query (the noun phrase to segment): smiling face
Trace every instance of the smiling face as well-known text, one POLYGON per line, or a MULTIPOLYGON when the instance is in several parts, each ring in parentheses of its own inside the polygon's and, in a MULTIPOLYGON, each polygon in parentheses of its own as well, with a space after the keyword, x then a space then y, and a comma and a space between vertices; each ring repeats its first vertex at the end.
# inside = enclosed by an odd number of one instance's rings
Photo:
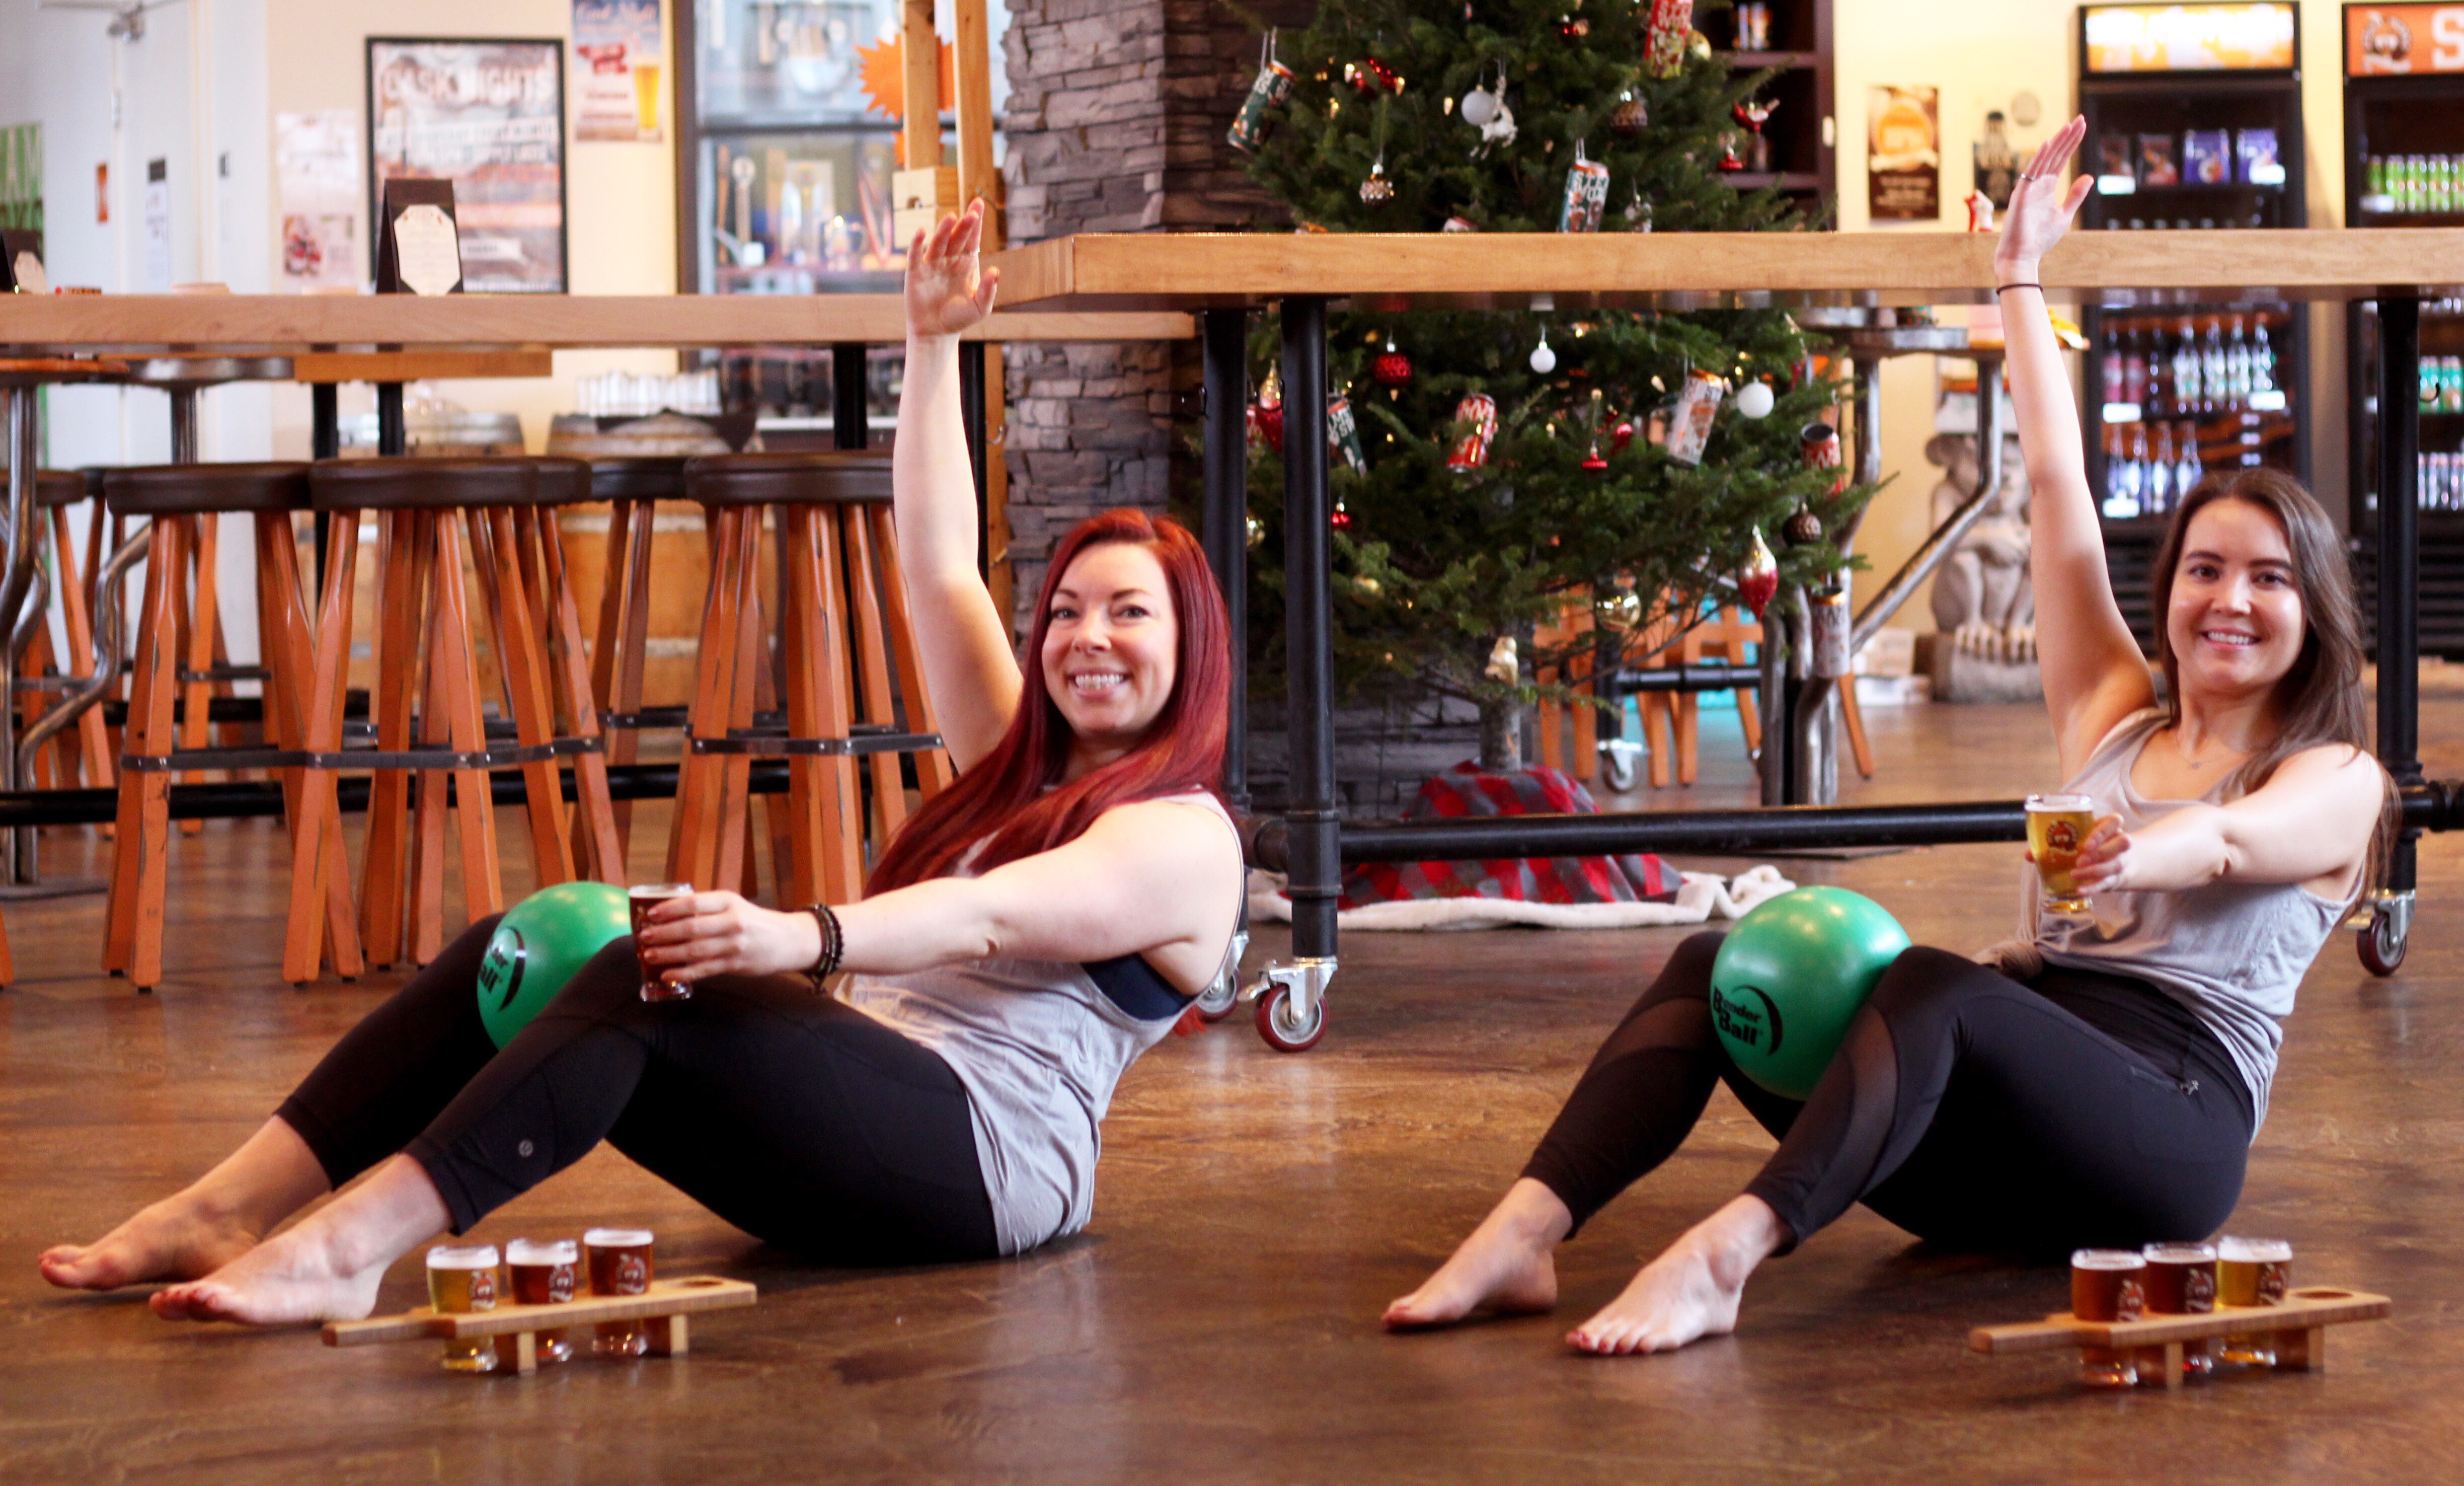
POLYGON ((2167 640, 2175 656, 2182 689, 2224 698, 2269 689, 2289 673, 2302 651, 2306 633, 2303 603, 2287 535, 2273 514, 2249 501, 2229 498, 2212 501, 2194 512, 2185 533, 2166 615, 2167 640))
POLYGON ((1073 559, 1054 590, 1039 659, 1045 689, 1074 735, 1068 774, 1073 777, 1127 752, 1144 739, 1171 696, 1177 674, 1178 629, 1162 564, 1146 546, 1115 542, 1087 547, 1073 559))

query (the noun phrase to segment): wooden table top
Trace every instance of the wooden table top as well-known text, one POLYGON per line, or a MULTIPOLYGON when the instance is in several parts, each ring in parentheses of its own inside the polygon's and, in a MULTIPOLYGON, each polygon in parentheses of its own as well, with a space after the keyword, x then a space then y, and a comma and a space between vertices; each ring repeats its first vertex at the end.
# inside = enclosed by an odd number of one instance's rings
MULTIPOLYGON (((905 335, 903 302, 898 295, 776 296, 268 296, 0 295, 0 355, 81 352, 264 354, 392 350, 462 352, 575 348, 737 347, 901 342, 905 335)), ((1112 315, 1045 311, 997 314, 968 340, 1107 342, 1189 339, 1196 333, 1189 316, 1168 311, 1112 315)))
MULTIPOLYGON (((1080 234, 1002 251, 1001 302, 1012 308, 1110 311, 1261 304, 1290 295, 1313 294, 1409 307, 1513 308, 1708 308, 1728 305, 1895 305, 1990 301, 1993 237, 1985 233, 1872 232, 1792 233, 1080 234)), ((2053 299, 2113 305, 2454 296, 2464 292, 2464 229, 2076 232, 2044 262, 2042 277, 2053 299)))

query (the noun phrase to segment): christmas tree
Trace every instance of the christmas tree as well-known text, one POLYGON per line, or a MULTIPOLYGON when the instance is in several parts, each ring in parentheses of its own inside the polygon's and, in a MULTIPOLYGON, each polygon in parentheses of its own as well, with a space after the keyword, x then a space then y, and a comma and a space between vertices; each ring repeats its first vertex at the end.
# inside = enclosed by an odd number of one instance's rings
MULTIPOLYGON (((1433 694, 1474 701, 1483 709, 1483 767, 1515 768, 1518 708, 1541 696, 1535 670, 1605 636, 1629 649, 1647 633, 1663 642, 1719 603, 1734 603, 1741 571, 1767 582, 1772 552, 1781 593, 1831 584, 1846 562, 1828 539, 1866 498, 1800 454, 1801 433, 1835 406, 1841 389, 1814 369, 1821 345, 1782 311, 1360 312, 1330 322, 1330 385, 1354 428, 1333 460, 1337 678, 1351 696, 1433 694), (1536 647, 1531 640, 1573 606, 1589 608, 1596 632, 1536 647)), ((1740 191, 1720 164, 1749 144, 1745 124, 1762 76, 1735 77, 1689 26, 1684 0, 1327 0, 1310 30, 1279 36, 1260 92, 1270 96, 1287 69, 1288 96, 1234 127, 1255 178, 1289 205, 1303 232, 1788 231, 1812 225, 1776 191, 1740 191)), ((1281 683, 1281 476, 1271 322, 1251 343, 1264 446, 1252 463, 1250 507, 1257 521, 1252 666, 1263 692, 1281 683)))

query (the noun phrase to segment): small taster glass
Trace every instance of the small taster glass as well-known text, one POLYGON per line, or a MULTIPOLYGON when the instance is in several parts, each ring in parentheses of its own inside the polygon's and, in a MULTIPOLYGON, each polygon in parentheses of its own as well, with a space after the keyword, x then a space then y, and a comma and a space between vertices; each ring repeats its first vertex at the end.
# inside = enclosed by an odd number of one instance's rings
MULTIPOLYGON (((646 1295, 653 1276, 653 1233, 645 1230, 593 1229, 583 1234, 590 1292, 597 1297, 646 1295)), ((602 1356, 637 1357, 647 1353, 649 1336, 642 1321, 636 1320, 596 1324, 593 1351, 602 1356)))
POLYGON ((2060 915, 2087 914, 2090 906, 2071 876, 2079 853, 2095 824, 2093 801, 2081 794, 2035 794, 2025 800, 2029 844, 2039 876, 2045 909, 2060 915))
MULTIPOLYGON (((2287 1241, 2226 1236, 2217 1240, 2219 1303, 2226 1308, 2274 1307, 2282 1304, 2289 1285, 2293 1246, 2287 1241)), ((2245 1366, 2274 1366, 2277 1360, 2274 1332, 2263 1331, 2224 1337, 2219 1357, 2226 1363, 2245 1366)))
POLYGON ((692 896, 694 890, 691 883, 636 884, 627 891, 630 919, 643 982, 640 992, 642 1001, 655 1002, 690 999, 693 993, 690 984, 673 980, 651 968, 641 957, 640 936, 646 925, 648 914, 661 902, 692 896))
MULTIPOLYGON (((580 1287, 579 1248, 572 1239, 542 1242, 517 1237, 506 1246, 506 1261, 511 1274, 514 1301, 527 1305, 566 1303, 573 1299, 580 1287)), ((536 1356, 539 1362, 564 1362, 572 1356, 572 1347, 564 1328, 537 1332, 536 1356)))
MULTIPOLYGON (((2146 1262, 2145 1284, 2145 1312, 2149 1315, 2205 1315, 2214 1311, 2217 1292, 2217 1249, 2211 1244, 2150 1244, 2142 1251, 2146 1262)), ((2183 1372, 2186 1379, 2211 1376, 2214 1367, 2211 1338, 2183 1342, 2183 1372)), ((2162 1347, 2145 1350, 2140 1361, 2143 1382, 2163 1383, 2162 1347)))
MULTIPOLYGON (((494 1245, 457 1246, 442 1245, 431 1248, 427 1253, 427 1275, 431 1309, 440 1314, 462 1314, 493 1310, 496 1304, 498 1252, 494 1245)), ((445 1344, 444 1365, 448 1370, 475 1373, 495 1371, 499 1363, 492 1339, 449 1339, 445 1344)))
MULTIPOLYGON (((2120 1321, 2140 1320, 2145 1312, 2146 1261, 2140 1253, 2111 1250, 2079 1250, 2071 1255, 2072 1314, 2077 1320, 2090 1321, 2120 1321)), ((2131 1348, 2081 1347, 2081 1382, 2093 1387, 2131 1387, 2140 1380, 2131 1348)))

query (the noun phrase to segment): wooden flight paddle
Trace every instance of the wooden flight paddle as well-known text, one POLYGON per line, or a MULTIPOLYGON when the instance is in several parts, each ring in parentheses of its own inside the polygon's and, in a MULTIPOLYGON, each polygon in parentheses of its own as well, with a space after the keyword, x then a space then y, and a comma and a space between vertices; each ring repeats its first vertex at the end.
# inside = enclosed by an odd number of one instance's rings
POLYGON ((2053 1314, 2042 1320, 1979 1328, 1969 1333, 1969 1343, 1973 1351, 1998 1356, 2076 1347, 2164 1349, 2167 1388, 2182 1386, 2183 1343, 2202 1339, 2250 1335, 2273 1336, 2277 1354, 2274 1370, 2321 1372, 2326 1366, 2326 1327, 2387 1318, 2391 1308, 2388 1297, 2333 1286, 2305 1286, 2289 1291, 2279 1305, 2240 1307, 2220 1305, 2210 1313, 2155 1315, 2132 1321, 2081 1321, 2069 1313, 2053 1314))
POLYGON ((689 1352, 688 1314, 749 1306, 757 1301, 757 1286, 744 1281, 706 1275, 654 1280, 646 1294, 635 1296, 578 1296, 568 1302, 549 1304, 502 1303, 488 1311, 439 1313, 429 1307, 362 1320, 326 1322, 320 1335, 328 1346, 344 1347, 426 1338, 461 1340, 495 1337, 500 1357, 521 1375, 537 1371, 537 1333, 635 1320, 648 1321, 649 1356, 681 1356, 689 1352))

